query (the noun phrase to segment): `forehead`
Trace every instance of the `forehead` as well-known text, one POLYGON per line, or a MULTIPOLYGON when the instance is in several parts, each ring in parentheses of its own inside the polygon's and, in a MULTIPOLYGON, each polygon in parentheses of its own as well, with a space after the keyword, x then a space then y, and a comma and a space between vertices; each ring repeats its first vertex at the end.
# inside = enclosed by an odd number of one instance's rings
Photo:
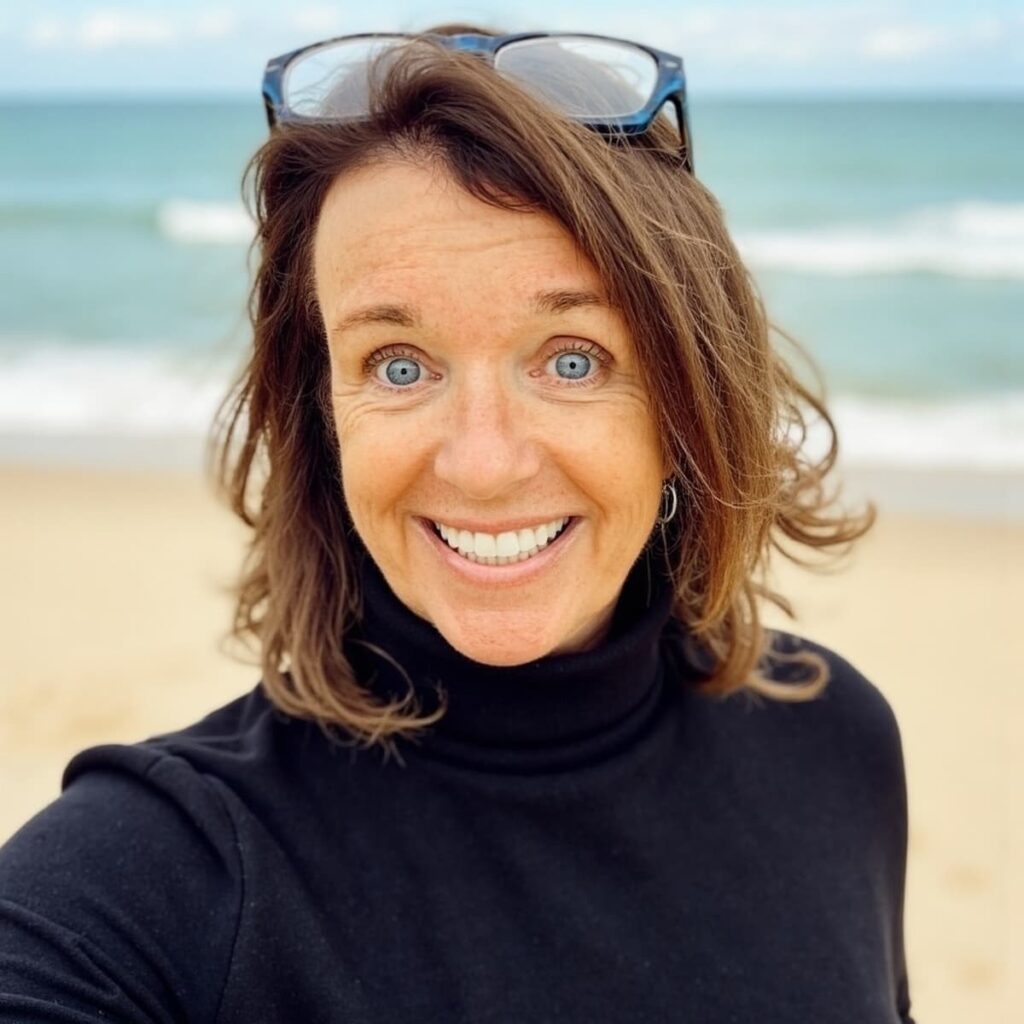
POLYGON ((471 196, 441 168, 388 161, 343 174, 331 185, 321 209, 314 240, 314 270, 320 299, 357 299, 394 287, 441 293, 453 285, 463 289, 471 279, 474 293, 498 286, 504 294, 533 293, 540 287, 584 288, 604 294, 598 273, 563 226, 547 213, 502 209, 471 196))

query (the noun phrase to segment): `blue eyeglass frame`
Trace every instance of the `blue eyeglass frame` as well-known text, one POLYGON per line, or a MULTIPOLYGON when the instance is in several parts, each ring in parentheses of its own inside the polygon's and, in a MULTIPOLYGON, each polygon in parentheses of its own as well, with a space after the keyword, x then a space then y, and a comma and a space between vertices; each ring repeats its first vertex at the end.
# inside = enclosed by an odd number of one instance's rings
POLYGON ((685 170, 692 175, 694 171, 691 136, 686 98, 686 81, 682 57, 630 40, 592 33, 535 31, 495 36, 467 33, 448 35, 424 33, 401 33, 379 32, 342 35, 307 45, 270 59, 263 74, 262 92, 269 129, 286 122, 314 122, 323 120, 293 113, 284 101, 284 79, 289 65, 311 51, 344 41, 381 38, 428 39, 451 49, 475 53, 492 59, 501 48, 512 43, 541 38, 585 38, 626 45, 644 51, 657 62, 657 79, 650 98, 641 110, 627 116, 597 117, 590 119, 574 118, 587 127, 604 135, 640 135, 647 131, 665 103, 672 103, 680 136, 679 157, 685 170))

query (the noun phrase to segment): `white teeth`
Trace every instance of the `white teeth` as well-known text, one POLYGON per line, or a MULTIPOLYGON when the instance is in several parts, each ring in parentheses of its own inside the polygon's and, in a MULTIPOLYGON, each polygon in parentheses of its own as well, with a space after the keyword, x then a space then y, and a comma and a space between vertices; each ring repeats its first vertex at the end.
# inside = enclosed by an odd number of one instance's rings
POLYGON ((462 530, 439 523, 434 524, 441 536, 449 546, 471 560, 486 564, 508 564, 524 560, 546 547, 568 522, 568 517, 561 517, 532 529, 524 528, 517 531, 506 531, 496 535, 487 533, 462 530))
POLYGON ((505 558, 518 555, 520 551, 518 536, 517 532, 508 531, 497 535, 496 542, 496 555, 500 558, 505 558))

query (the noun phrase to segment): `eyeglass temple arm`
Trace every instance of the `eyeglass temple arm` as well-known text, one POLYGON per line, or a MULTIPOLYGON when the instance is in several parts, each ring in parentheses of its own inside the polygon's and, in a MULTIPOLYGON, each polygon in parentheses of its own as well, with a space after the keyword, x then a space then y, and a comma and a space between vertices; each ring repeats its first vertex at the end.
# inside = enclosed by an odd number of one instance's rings
POLYGON ((670 99, 675 111, 678 128, 680 135, 680 155, 682 159, 684 168, 689 174, 694 175, 694 166, 691 141, 692 137, 690 130, 686 104, 680 94, 676 93, 670 99))

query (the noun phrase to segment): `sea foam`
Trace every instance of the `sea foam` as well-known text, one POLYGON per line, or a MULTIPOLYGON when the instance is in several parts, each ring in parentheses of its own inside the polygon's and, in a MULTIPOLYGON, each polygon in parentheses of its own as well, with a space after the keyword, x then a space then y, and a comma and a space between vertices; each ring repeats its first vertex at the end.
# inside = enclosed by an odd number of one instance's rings
POLYGON ((243 205, 229 202, 208 202, 189 200, 170 200, 161 204, 157 211, 157 222, 161 234, 171 241, 187 244, 247 244, 252 241, 255 230, 254 222, 243 205))
MULTIPOLYGON (((839 394, 827 403, 838 434, 841 460, 848 464, 933 469, 967 469, 1020 474, 1024 469, 1024 390, 997 394, 930 400, 889 399, 839 394)), ((820 419, 810 422, 805 449, 809 454, 821 456, 826 449, 827 436, 820 419)))
POLYGON ((751 268, 840 276, 879 274, 928 273, 952 277, 1024 280, 1024 203, 1000 203, 976 200, 914 210, 895 217, 887 222, 821 225, 817 227, 771 231, 735 231, 736 244, 751 268))
POLYGON ((220 397, 227 387, 231 371, 226 358, 164 349, 132 349, 121 346, 77 346, 41 343, 21 352, 4 351, 0 359, 0 432, 15 434, 159 434, 204 431, 220 397))
MULTIPOLYGON (((887 221, 823 224, 815 227, 751 231, 737 226, 733 233, 742 256, 753 269, 778 270, 832 276, 925 273, 951 277, 1024 280, 1024 203, 974 200, 908 211, 887 221)), ((163 202, 157 210, 157 225, 162 236, 175 243, 191 245, 248 244, 254 236, 255 224, 242 204, 176 199, 163 202)))

